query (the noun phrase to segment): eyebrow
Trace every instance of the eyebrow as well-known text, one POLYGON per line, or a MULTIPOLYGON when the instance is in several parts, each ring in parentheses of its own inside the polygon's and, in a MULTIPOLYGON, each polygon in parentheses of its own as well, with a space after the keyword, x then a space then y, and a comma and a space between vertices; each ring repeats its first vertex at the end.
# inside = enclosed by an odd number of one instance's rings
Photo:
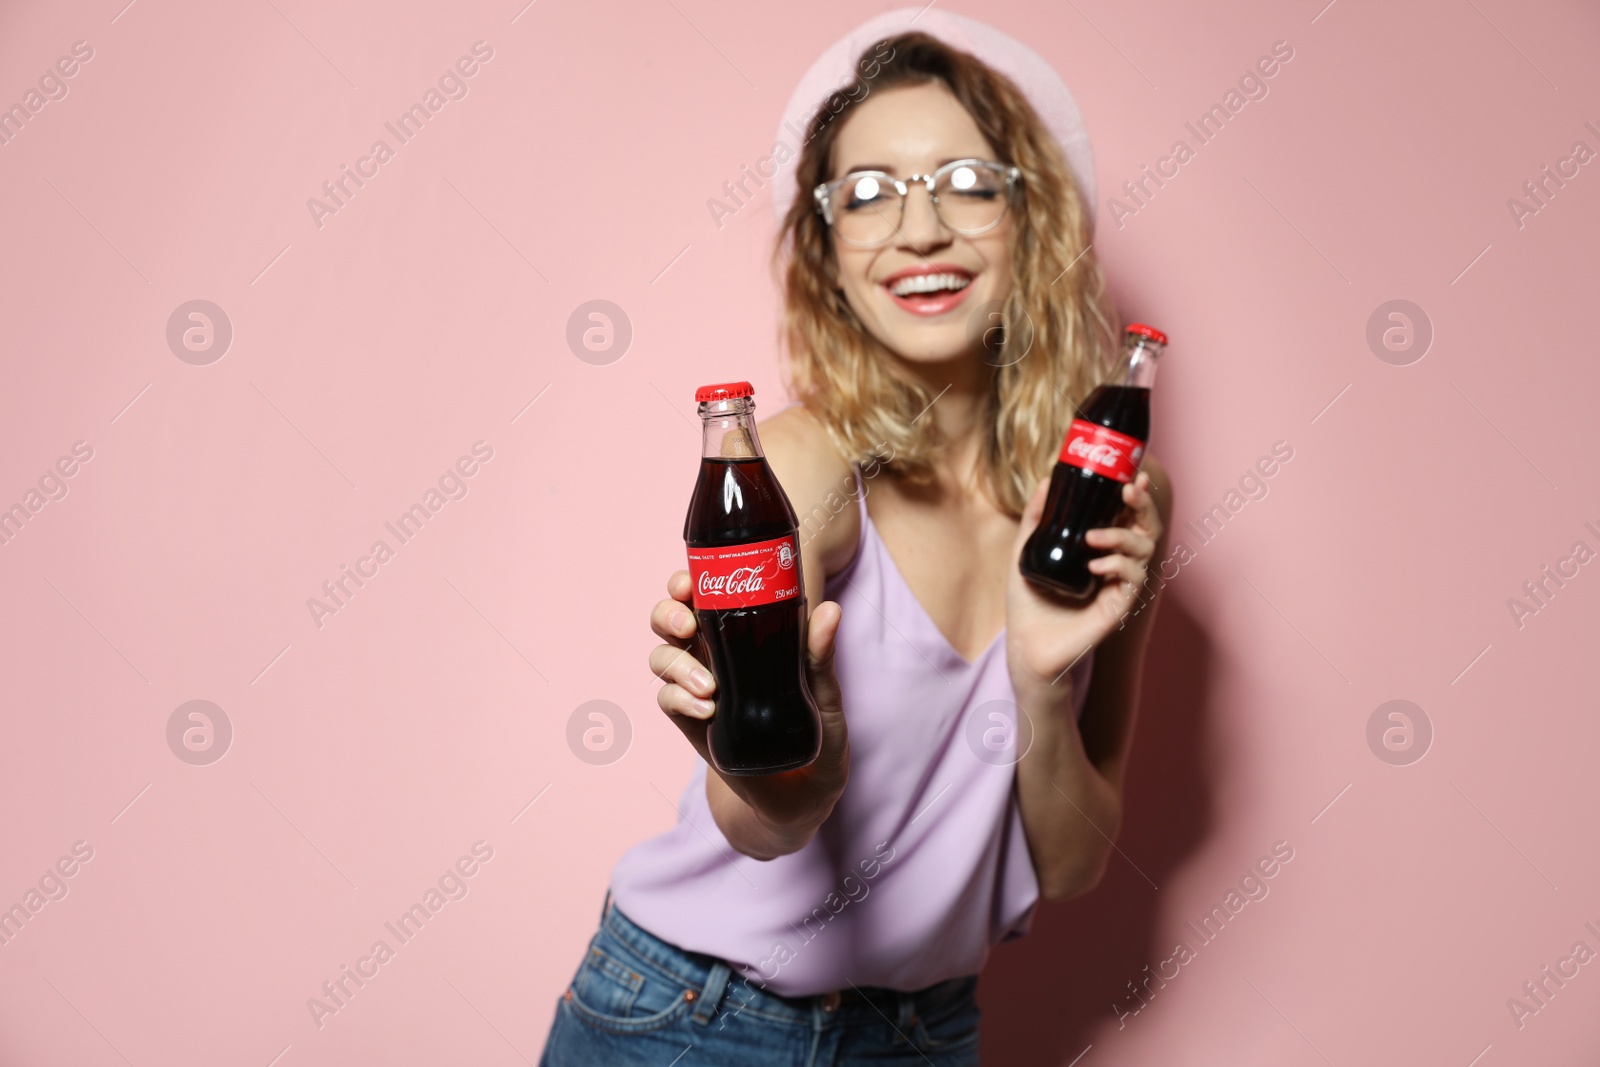
MULTIPOLYGON (((852 166, 846 169, 840 176, 862 171, 876 171, 893 174, 893 168, 887 164, 879 163, 869 163, 852 166)), ((935 166, 935 170, 959 159, 978 158, 970 156, 963 156, 959 157, 952 157, 941 160, 935 166)))

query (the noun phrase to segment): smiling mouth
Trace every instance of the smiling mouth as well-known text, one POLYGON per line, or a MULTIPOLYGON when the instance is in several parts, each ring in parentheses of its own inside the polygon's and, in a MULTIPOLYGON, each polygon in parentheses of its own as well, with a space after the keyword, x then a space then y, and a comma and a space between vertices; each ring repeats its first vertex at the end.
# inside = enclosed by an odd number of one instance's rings
POLYGON ((958 292, 971 284, 972 279, 967 276, 945 273, 906 276, 890 283, 886 286, 893 295, 900 297, 911 297, 937 293, 958 292))
POLYGON ((887 279, 882 285, 895 304, 904 311, 920 316, 939 316, 951 311, 963 302, 976 276, 961 269, 926 269, 920 272, 909 273, 887 279))

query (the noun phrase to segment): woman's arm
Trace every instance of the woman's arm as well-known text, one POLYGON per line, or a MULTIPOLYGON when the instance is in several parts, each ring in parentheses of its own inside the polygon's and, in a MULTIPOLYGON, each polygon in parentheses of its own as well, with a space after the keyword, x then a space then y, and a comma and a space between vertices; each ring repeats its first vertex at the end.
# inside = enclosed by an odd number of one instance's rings
MULTIPOLYGON (((839 605, 824 600, 825 578, 848 562, 860 529, 851 468, 836 454, 821 427, 803 409, 791 408, 760 424, 759 433, 768 462, 798 515, 801 564, 810 612, 807 641, 809 682, 822 716, 823 750, 814 764, 797 771, 768 776, 724 778, 710 765, 706 778, 707 802, 720 831, 737 851, 763 861, 800 850, 831 813, 848 780, 849 748, 839 690, 833 669, 833 644, 840 618, 839 605)), ((658 702, 706 759, 705 730, 714 712, 715 684, 699 659, 688 572, 678 571, 668 581, 668 597, 657 604, 650 619, 653 631, 667 642, 651 652, 651 669, 669 683, 658 692, 658 702)))
MULTIPOLYGON (((1095 566, 1109 576, 1098 598, 1085 608, 1067 609, 1048 603, 1030 589, 1019 594, 1032 599, 1008 612, 1022 630, 1011 672, 1020 703, 1035 730, 1031 748, 1017 766, 1017 787, 1022 819, 1043 898, 1063 900, 1092 889, 1104 873, 1120 823, 1123 774, 1133 732, 1144 658, 1155 613, 1154 592, 1138 607, 1147 569, 1164 552, 1173 496, 1165 471, 1150 455, 1143 464, 1146 475, 1123 492, 1132 514, 1129 526, 1091 538, 1091 543, 1114 551, 1095 566), (1073 678, 1065 669, 1091 645, 1094 650, 1094 667, 1081 721, 1073 720, 1073 678)), ((1018 543, 1036 526, 1043 499, 1037 494, 1018 543)))

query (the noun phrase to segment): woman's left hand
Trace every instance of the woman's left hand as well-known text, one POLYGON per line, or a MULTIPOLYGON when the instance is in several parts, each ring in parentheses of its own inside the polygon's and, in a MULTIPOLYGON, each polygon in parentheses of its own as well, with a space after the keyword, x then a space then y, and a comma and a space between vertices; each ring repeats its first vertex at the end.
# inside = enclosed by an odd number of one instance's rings
MULTIPOLYGON (((1119 628, 1138 600, 1164 526, 1150 490, 1150 475, 1142 471, 1123 488, 1124 509, 1117 526, 1090 530, 1085 537, 1087 545, 1110 552, 1089 562, 1089 570, 1106 577, 1096 596, 1079 604, 1053 597, 1027 581, 1014 561, 1007 582, 1007 654, 1013 685, 1019 693, 1051 686, 1085 654, 1119 628)), ((1019 559, 1024 545, 1041 519, 1049 484, 1048 478, 1037 487, 1023 515, 1012 553, 1012 561, 1019 559)))

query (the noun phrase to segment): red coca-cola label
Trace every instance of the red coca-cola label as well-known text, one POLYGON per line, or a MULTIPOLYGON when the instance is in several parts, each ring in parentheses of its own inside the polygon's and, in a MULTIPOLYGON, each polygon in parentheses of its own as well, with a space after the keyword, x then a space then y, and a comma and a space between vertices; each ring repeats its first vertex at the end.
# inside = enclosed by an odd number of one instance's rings
POLYGON ((754 607, 794 598, 801 594, 799 557, 793 534, 770 540, 744 544, 688 549, 689 568, 693 585, 693 605, 696 609, 717 610, 754 607))
POLYGON ((1103 426, 1080 419, 1073 419, 1058 458, 1060 462, 1087 469, 1120 482, 1131 482, 1137 474, 1144 450, 1143 441, 1103 426))

